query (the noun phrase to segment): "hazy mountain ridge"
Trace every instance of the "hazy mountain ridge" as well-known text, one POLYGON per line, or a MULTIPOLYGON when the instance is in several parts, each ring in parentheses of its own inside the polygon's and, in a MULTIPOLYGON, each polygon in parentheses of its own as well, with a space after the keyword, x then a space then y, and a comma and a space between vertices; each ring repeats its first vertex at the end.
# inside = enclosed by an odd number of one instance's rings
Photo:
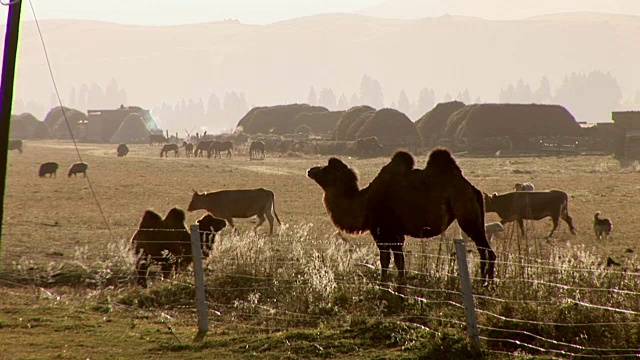
MULTIPOLYGON (((210 93, 236 90, 246 92, 250 104, 268 104, 304 101, 310 86, 333 88, 337 95, 358 92, 360 80, 365 73, 379 80, 383 87, 386 104, 396 100, 400 90, 404 88, 412 99, 423 85, 435 89, 440 99, 447 92, 454 94, 466 88, 484 100, 496 100, 500 88, 521 78, 533 84, 546 75, 556 85, 570 72, 610 71, 618 79, 626 93, 632 93, 640 87, 639 57, 640 16, 578 13, 535 17, 524 20, 492 21, 471 17, 447 16, 414 20, 390 20, 350 14, 330 14, 298 18, 261 26, 224 22, 174 26, 136 26, 90 21, 58 20, 42 21, 41 26, 63 98, 72 86, 94 82, 105 84, 114 77, 125 90, 131 103, 149 107, 186 98, 206 98, 210 93)), ((16 95, 25 100, 33 98, 47 104, 52 88, 33 21, 22 26, 16 95)))

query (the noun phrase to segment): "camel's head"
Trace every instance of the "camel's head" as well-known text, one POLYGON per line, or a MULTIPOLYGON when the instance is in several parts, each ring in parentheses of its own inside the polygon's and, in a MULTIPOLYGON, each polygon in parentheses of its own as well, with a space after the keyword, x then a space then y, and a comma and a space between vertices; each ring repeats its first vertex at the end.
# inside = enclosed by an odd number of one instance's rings
POLYGON ((333 157, 329 159, 327 166, 320 166, 311 168, 307 170, 307 176, 315 181, 325 190, 337 187, 347 187, 351 188, 355 187, 357 190, 357 174, 340 160, 333 157))

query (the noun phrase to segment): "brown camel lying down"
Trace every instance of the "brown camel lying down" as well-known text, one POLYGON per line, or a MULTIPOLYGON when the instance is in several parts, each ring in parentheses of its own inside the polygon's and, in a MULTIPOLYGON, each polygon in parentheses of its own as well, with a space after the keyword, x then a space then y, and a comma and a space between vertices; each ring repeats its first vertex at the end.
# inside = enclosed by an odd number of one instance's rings
POLYGON ((316 181, 324 190, 324 204, 331 219, 337 227, 349 233, 370 232, 379 247, 382 272, 381 279, 386 282, 392 253, 402 284, 405 280, 405 269, 403 247, 405 234, 417 238, 428 238, 442 234, 456 218, 461 228, 475 242, 481 258, 481 272, 484 280, 493 279, 496 256, 485 236, 483 194, 466 179, 448 150, 444 149, 435 149, 430 155, 425 169, 414 169, 414 159, 408 152, 396 152, 390 163, 384 166, 374 180, 365 188, 359 190, 357 174, 337 158, 330 158, 326 166, 310 168, 307 172, 307 176, 316 181))

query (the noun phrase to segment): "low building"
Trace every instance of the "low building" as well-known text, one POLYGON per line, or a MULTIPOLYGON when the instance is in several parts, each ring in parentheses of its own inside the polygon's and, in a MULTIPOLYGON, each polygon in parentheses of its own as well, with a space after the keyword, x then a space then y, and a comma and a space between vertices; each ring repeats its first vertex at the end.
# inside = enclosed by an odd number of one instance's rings
POLYGON ((84 136, 81 140, 89 142, 108 143, 116 132, 121 126, 126 118, 133 114, 139 115, 142 119, 146 128, 142 127, 138 127, 138 134, 131 134, 137 138, 144 137, 148 138, 148 134, 162 134, 162 130, 160 129, 148 110, 135 106, 121 106, 120 108, 109 110, 87 110, 88 120, 83 124, 86 128, 83 132, 84 136))
POLYGON ((612 112, 612 119, 621 133, 619 140, 621 145, 617 147, 616 156, 620 158, 624 158, 634 160, 640 159, 640 111, 619 111, 615 112, 612 112))

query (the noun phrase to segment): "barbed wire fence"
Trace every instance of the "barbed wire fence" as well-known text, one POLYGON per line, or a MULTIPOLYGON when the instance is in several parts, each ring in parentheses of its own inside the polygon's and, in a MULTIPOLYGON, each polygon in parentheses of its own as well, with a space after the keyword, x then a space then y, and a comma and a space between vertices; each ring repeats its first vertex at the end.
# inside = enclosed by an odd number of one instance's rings
MULTIPOLYGON (((193 258, 195 268, 164 279, 157 270, 150 270, 151 287, 122 295, 113 305, 151 312, 171 331, 170 319, 183 310, 208 315, 199 322, 191 320, 202 338, 206 328, 220 326, 261 331, 279 331, 295 327, 307 328, 329 323, 343 323, 357 318, 382 319, 420 328, 435 335, 452 328, 465 332, 470 325, 477 327, 476 334, 482 351, 500 354, 522 352, 576 358, 638 357, 640 352, 640 274, 635 257, 630 257, 624 265, 608 267, 599 257, 579 247, 548 247, 536 236, 526 240, 507 230, 500 241, 494 240, 494 247, 498 256, 496 281, 485 287, 479 275, 479 260, 474 248, 462 250, 468 259, 475 324, 469 324, 468 305, 464 300, 454 242, 450 235, 428 240, 408 240, 405 246, 408 285, 400 291, 396 285, 379 283, 378 253, 374 242, 366 236, 347 238, 314 228, 312 224, 282 226, 278 235, 268 236, 225 230, 217 235, 214 245, 199 272, 195 254, 181 255, 193 258), (201 285, 196 281, 199 273, 202 277, 201 285)), ((134 288, 136 255, 129 246, 129 239, 139 229, 129 226, 110 226, 118 241, 109 241, 109 230, 102 225, 62 224, 11 220, 5 224, 5 251, 0 284, 5 289, 29 289, 39 298, 57 298, 56 286, 84 286, 97 289, 134 288), (25 247, 24 239, 32 239, 39 249, 25 247)), ((199 232, 191 228, 193 241, 200 239, 199 232)), ((191 249, 202 249, 189 243, 191 249)))

